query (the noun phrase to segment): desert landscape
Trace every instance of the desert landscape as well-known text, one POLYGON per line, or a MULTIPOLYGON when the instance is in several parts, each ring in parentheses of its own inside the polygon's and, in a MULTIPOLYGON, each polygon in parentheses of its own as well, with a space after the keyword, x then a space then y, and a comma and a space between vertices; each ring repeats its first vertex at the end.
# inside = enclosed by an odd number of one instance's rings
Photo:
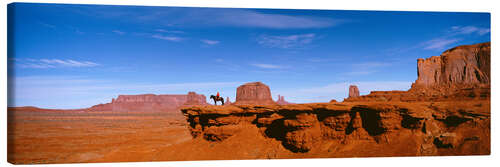
POLYGON ((411 156, 489 155, 491 142, 490 137, 491 118, 490 97, 490 69, 491 49, 490 42, 458 46, 447 50, 440 55, 418 60, 416 70, 419 76, 408 91, 373 91, 366 95, 361 95, 357 85, 350 85, 347 97, 341 102, 336 101, 298 104, 287 102, 283 96, 279 96, 277 100, 273 100, 270 87, 262 82, 245 83, 237 88, 235 102, 226 97, 225 105, 210 105, 206 96, 195 92, 188 92, 184 94, 162 94, 120 95, 109 103, 95 105, 89 108, 68 110, 45 109, 34 107, 8 107, 8 162, 15 164, 32 164, 100 162, 165 161, 203 160, 266 159, 303 158, 362 157, 411 156))

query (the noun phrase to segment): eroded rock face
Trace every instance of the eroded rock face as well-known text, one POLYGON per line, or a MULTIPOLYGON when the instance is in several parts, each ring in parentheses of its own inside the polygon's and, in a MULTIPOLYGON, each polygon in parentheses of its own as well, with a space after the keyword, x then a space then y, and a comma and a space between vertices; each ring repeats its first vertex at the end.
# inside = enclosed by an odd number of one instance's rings
POLYGON ((417 59, 418 69, 418 78, 415 82, 414 87, 434 87, 445 86, 449 87, 466 85, 471 86, 490 83, 490 58, 491 60, 490 51, 491 49, 490 42, 486 43, 483 43, 472 45, 459 46, 448 50, 442 53, 441 56, 436 56, 425 59, 417 59))
POLYGON ((174 111, 180 107, 184 105, 206 105, 206 97, 203 95, 197 94, 194 92, 190 92, 186 95, 157 95, 153 94, 131 95, 120 95, 115 99, 113 98, 111 103, 101 104, 93 106, 88 110, 99 111, 123 111, 130 112, 157 111, 174 111))
POLYGON ((307 152, 317 149, 322 149, 321 144, 331 142, 336 143, 338 149, 363 142, 365 147, 379 147, 386 144, 379 154, 388 155, 387 152, 397 152, 401 155, 446 155, 489 154, 490 115, 489 100, 470 102, 444 102, 428 103, 424 102, 410 103, 406 102, 390 103, 383 102, 333 103, 294 104, 284 105, 242 105, 220 106, 201 106, 187 107, 181 109, 190 124, 189 128, 194 138, 201 137, 206 140, 214 142, 222 142, 231 137, 249 130, 248 126, 257 126, 264 137, 280 141, 285 148, 292 152, 307 152))
POLYGON ((277 104, 272 100, 270 88, 266 85, 260 82, 253 82, 251 83, 247 83, 238 87, 237 89, 236 98, 235 104, 259 104, 263 105, 270 104, 277 104))
MULTIPOLYGON (((190 129, 195 139, 201 136, 206 140, 216 142, 223 142, 227 139, 250 130, 249 126, 256 126, 262 136, 268 139, 280 141, 284 148, 295 153, 300 152, 321 155, 334 155, 343 157, 376 156, 465 155, 490 155, 490 89, 489 72, 490 48, 488 43, 474 45, 462 46, 448 50, 440 57, 434 57, 424 60, 419 60, 419 78, 409 91, 372 91, 369 95, 360 96, 356 87, 350 87, 349 97, 342 102, 279 105, 275 104, 263 105, 262 101, 270 101, 270 88, 260 83, 251 83, 238 88, 237 102, 242 103, 229 106, 202 106, 190 107, 181 109, 190 124, 190 129)), ((283 98, 279 95, 278 102, 283 98)))
POLYGON ((355 97, 359 97, 360 95, 358 87, 355 85, 350 85, 349 90, 349 94, 348 98, 355 97))
POLYGON ((294 152, 306 152, 312 149, 314 144, 319 141, 322 135, 321 132, 320 124, 317 118, 316 114, 308 113, 300 113, 289 119, 284 120, 284 125, 285 129, 289 129, 285 135, 284 146, 288 148, 294 152))
POLYGON ((444 101, 490 99, 490 67, 491 51, 490 42, 471 45, 466 45, 453 48, 443 52, 441 56, 435 56, 425 59, 418 59, 417 64, 418 78, 408 91, 373 91, 367 95, 356 97, 350 97, 344 100, 345 102, 360 101, 444 101))

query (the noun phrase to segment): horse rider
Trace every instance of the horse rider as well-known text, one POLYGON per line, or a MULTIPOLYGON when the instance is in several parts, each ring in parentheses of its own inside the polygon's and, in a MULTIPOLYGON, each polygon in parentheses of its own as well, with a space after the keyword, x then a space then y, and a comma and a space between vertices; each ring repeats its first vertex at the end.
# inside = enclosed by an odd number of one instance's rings
POLYGON ((218 91, 216 96, 218 97, 216 98, 220 98, 220 95, 218 91))

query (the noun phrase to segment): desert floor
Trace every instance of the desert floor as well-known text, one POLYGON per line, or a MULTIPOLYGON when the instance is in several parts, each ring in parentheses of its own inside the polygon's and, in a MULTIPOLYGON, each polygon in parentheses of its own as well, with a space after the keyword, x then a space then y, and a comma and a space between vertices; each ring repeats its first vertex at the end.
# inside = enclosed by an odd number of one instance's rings
POLYGON ((171 145, 191 140, 191 136, 187 128, 185 119, 181 114, 163 113, 122 113, 100 112, 68 111, 21 111, 9 111, 8 118, 8 161, 17 164, 62 163, 128 161, 151 161, 155 154, 171 145))

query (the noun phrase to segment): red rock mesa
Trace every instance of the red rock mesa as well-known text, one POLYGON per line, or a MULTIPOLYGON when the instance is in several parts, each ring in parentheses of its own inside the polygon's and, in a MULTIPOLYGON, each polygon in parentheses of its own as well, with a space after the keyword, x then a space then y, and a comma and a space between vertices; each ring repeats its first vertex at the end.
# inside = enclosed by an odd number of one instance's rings
POLYGON ((343 101, 434 101, 457 100, 489 99, 490 97, 490 42, 477 44, 459 46, 448 50, 442 53, 441 56, 435 56, 425 59, 417 59, 417 66, 418 78, 408 91, 373 91, 367 95, 356 97, 349 97, 343 101))
POLYGON ((418 78, 412 87, 447 87, 470 86, 475 87, 482 84, 490 84, 490 42, 473 45, 466 45, 453 48, 446 51, 440 56, 435 56, 425 59, 417 59, 418 67, 418 78))
POLYGON ((184 105, 206 105, 206 97, 203 95, 197 94, 194 92, 190 92, 186 95, 158 95, 152 94, 130 95, 119 95, 117 99, 113 98, 111 103, 101 104, 93 106, 88 110, 99 111, 132 111, 136 112, 149 111, 174 111, 180 107, 184 105))
POLYGON ((260 82, 253 82, 251 83, 247 83, 238 87, 237 89, 236 98, 235 104, 275 104, 277 103, 272 100, 270 88, 266 85, 260 82))

